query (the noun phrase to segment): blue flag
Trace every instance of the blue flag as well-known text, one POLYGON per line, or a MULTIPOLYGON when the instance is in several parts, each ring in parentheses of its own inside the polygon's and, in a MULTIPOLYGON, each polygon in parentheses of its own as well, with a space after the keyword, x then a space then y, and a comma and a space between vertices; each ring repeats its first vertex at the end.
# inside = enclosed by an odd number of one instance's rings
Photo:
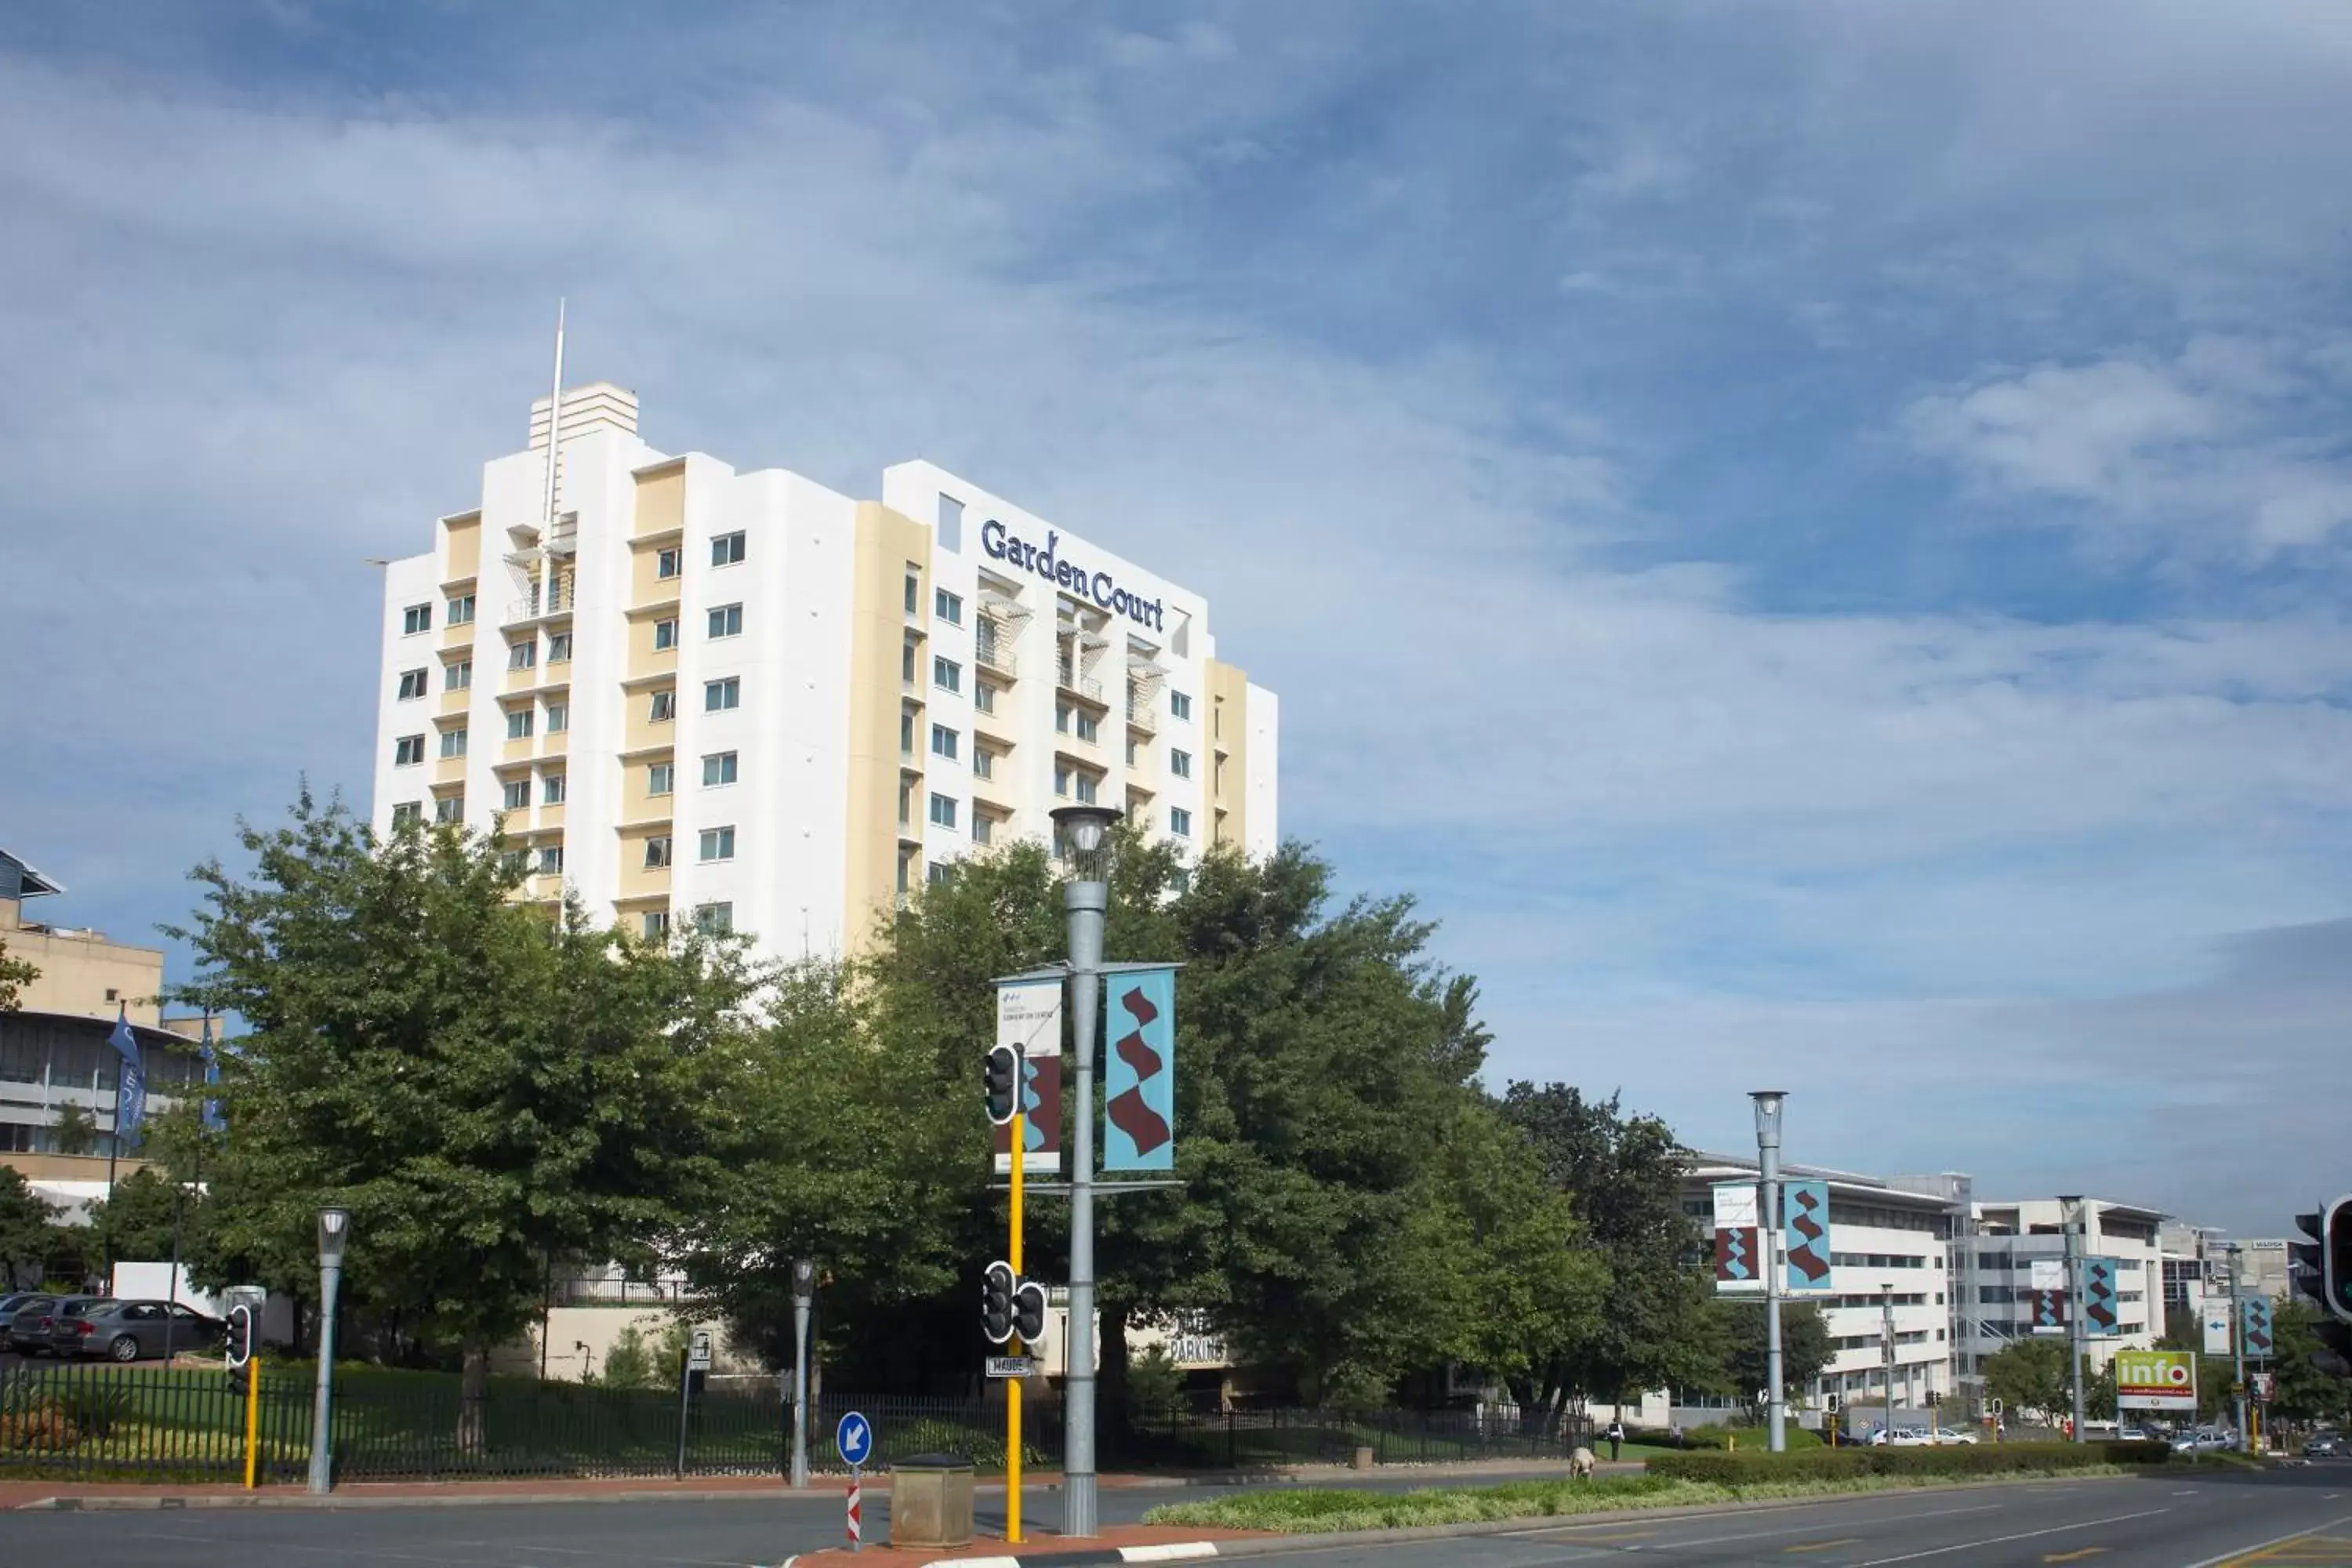
POLYGON ((141 1129, 143 1120, 146 1089, 141 1048, 127 1019, 127 1004, 119 1012, 118 1023, 108 1041, 122 1060, 118 1075, 114 1123, 114 1131, 118 1146, 126 1140, 134 1147, 141 1140, 141 1129))
MULTIPOLYGON (((218 1062, 214 1045, 209 1015, 205 1019, 201 1048, 205 1084, 209 1088, 216 1086, 220 1078, 218 1062)), ((201 1117, 203 1129, 209 1132, 217 1132, 225 1129, 225 1118, 219 1100, 209 1096, 203 1100, 201 1117)))
POLYGON ((1173 1165, 1175 972, 1171 967, 1115 973, 1108 977, 1104 1020, 1108 1048, 1105 1068, 1106 1125, 1102 1158, 1103 1171, 1166 1171, 1173 1165))

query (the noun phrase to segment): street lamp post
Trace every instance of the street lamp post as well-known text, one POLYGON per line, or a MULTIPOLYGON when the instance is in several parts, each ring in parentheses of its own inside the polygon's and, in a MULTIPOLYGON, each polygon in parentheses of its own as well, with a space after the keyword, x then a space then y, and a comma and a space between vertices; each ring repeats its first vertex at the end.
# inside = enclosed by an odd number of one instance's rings
POLYGON ((318 1212, 317 1233, 320 1277, 320 1314, 308 1489, 311 1494, 325 1495, 331 1489, 332 1375, 338 1298, 342 1262, 350 1229, 350 1215, 343 1208, 328 1206, 318 1212))
POLYGON ((2086 1412, 2084 1370, 2085 1342, 2084 1258, 2085 1200, 2080 1195, 2060 1195, 2066 1278, 2068 1330, 2074 1441, 2079 1444, 2088 1441, 2084 1427, 2086 1412))
POLYGON ((1759 1248, 1766 1284, 1769 1447, 1773 1453, 1785 1450, 1785 1398, 1780 1300, 1782 1284, 1780 1243, 1780 1120, 1785 1096, 1784 1090, 1751 1091, 1759 1158, 1759 1248))
POLYGON ((1094 1069, 1108 886, 1104 847, 1117 814, 1106 805, 1082 805, 1058 807, 1050 814, 1069 858, 1072 875, 1065 889, 1074 1051, 1073 1160, 1067 1297, 1068 1331, 1065 1397, 1066 1425, 1064 1474, 1065 1536, 1082 1539, 1097 1533, 1095 1288, 1093 1258, 1094 1069))
POLYGON ((807 1405, 808 1340, 816 1265, 812 1258, 798 1258, 792 1264, 792 1287, 795 1330, 790 1486, 804 1489, 808 1484, 807 1439, 808 1426, 807 1405))

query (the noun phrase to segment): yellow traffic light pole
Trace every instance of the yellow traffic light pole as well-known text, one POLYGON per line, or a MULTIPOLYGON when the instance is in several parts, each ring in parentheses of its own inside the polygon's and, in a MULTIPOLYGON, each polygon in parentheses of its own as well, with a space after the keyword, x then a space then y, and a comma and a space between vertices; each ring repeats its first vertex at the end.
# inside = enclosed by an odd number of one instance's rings
POLYGON ((262 1363, 258 1357, 249 1357, 244 1369, 247 1375, 246 1394, 246 1447, 244 1474, 244 1488, 249 1490, 256 1488, 259 1399, 262 1371, 262 1363))
MULTIPOLYGON (((1022 1542, 1022 1379, 1009 1378, 1006 1420, 1007 1440, 1007 1543, 1015 1544, 1022 1542)), ((1025 1116, 1020 1109, 1016 1090, 1015 1111, 1011 1123, 1010 1232, 1007 1262, 1016 1283, 1021 1278, 1024 1264, 1023 1250, 1025 1147, 1025 1116)), ((1024 1345, 1016 1332, 1007 1347, 1015 1357, 1024 1353, 1024 1345)))

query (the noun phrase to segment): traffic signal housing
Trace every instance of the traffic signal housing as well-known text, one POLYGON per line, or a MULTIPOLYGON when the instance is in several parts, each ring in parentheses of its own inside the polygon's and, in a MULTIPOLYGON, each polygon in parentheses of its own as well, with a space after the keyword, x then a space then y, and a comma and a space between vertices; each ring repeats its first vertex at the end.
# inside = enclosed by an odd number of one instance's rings
POLYGON ((1009 1264, 998 1259, 988 1264, 983 1281, 983 1336, 992 1344, 1003 1344, 1013 1337, 1015 1326, 1015 1299, 1019 1282, 1009 1264))
POLYGON ((2323 1347, 2308 1358, 2319 1371, 2338 1378, 2352 1377, 2352 1194, 2336 1198, 2318 1211, 2296 1215, 2296 1223, 2309 1241, 2290 1243, 2291 1276, 2296 1291, 2314 1300, 2326 1315, 2313 1327, 2323 1347))
POLYGON ((1012 1121, 1018 1105, 1023 1064, 1018 1051, 1012 1046, 1000 1044, 991 1047, 984 1060, 983 1078, 988 1116, 992 1124, 1004 1124, 1012 1121))
POLYGON ((1037 1281, 1024 1279, 1017 1281, 1013 1300, 1013 1322, 1015 1335, 1027 1345, 1034 1346, 1044 1335, 1047 1305, 1047 1293, 1045 1286, 1037 1281))

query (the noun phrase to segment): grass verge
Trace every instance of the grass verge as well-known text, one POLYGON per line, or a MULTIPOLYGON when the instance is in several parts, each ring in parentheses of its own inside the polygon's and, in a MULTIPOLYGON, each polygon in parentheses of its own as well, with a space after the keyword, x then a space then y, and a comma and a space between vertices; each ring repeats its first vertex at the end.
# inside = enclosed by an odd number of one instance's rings
MULTIPOLYGON (((1432 1488, 1400 1494, 1332 1489, 1286 1489, 1154 1508, 1142 1517, 1147 1524, 1256 1530, 1282 1533, 1337 1532, 1559 1517, 1618 1510, 1687 1507, 1970 1484, 1984 1477, 1871 1476, 1835 1479, 1767 1480, 1736 1486, 1650 1475, 1615 1475, 1578 1482, 1567 1479, 1519 1482, 1476 1488, 1432 1488)), ((2012 1472, 2002 1480, 2144 1473, 2146 1466, 2094 1465, 2045 1473, 2012 1472)))

